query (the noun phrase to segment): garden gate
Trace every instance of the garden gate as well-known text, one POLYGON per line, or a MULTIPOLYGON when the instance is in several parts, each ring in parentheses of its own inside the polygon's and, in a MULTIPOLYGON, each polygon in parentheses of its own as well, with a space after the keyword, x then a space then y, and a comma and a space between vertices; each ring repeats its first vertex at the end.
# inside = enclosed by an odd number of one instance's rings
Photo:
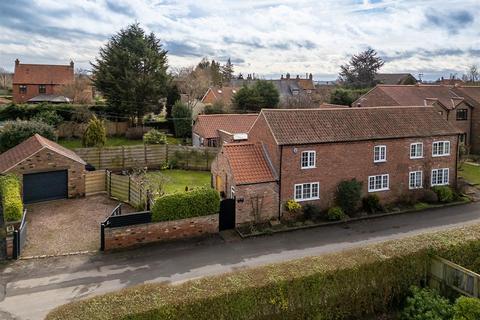
POLYGON ((219 229, 220 231, 235 228, 235 199, 225 199, 220 202, 219 222, 219 229))

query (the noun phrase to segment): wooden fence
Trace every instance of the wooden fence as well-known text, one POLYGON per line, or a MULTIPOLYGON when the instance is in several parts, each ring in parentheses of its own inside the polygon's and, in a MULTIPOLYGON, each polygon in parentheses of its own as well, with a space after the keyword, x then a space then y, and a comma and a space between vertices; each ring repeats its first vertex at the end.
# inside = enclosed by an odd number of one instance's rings
POLYGON ((169 164, 177 168, 199 170, 209 170, 212 162, 218 150, 217 148, 183 146, 175 145, 140 145, 136 146, 126 146, 99 148, 79 148, 74 150, 77 155, 97 169, 108 169, 112 170, 121 169, 126 169, 138 167, 151 167, 158 168, 165 164, 169 164))
POLYGON ((429 270, 429 286, 443 292, 446 290, 452 290, 464 295, 471 297, 480 298, 480 292, 479 287, 480 275, 459 265, 445 259, 438 257, 432 257, 429 270))
POLYGON ((138 182, 133 179, 128 175, 123 175, 115 174, 107 170, 99 170, 87 172, 85 177, 86 191, 86 196, 101 192, 106 192, 109 197, 129 204, 138 209, 143 210, 147 207, 148 197, 148 191, 138 182))
MULTIPOLYGON (((82 137, 87 125, 86 123, 78 123, 71 121, 63 121, 57 128, 57 135, 61 138, 82 137)), ((117 135, 124 136, 127 131, 129 127, 129 122, 121 122, 105 121, 105 127, 107 136, 115 136, 117 135)))

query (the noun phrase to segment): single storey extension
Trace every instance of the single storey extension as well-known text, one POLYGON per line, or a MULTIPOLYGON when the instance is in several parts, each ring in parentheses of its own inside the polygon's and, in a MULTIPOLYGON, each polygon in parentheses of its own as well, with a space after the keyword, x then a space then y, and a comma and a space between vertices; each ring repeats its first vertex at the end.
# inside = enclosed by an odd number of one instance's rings
POLYGON ((288 200, 293 199, 303 204, 310 203, 324 209, 334 206, 336 188, 341 181, 355 179, 363 183, 362 195, 377 194, 383 203, 395 202, 412 192, 438 185, 456 185, 457 173, 458 136, 461 132, 445 119, 432 107, 412 107, 291 109, 263 109, 248 134, 248 142, 224 144, 211 167, 215 188, 227 198, 234 198, 236 209, 236 225, 260 222, 283 216, 285 204, 288 200))

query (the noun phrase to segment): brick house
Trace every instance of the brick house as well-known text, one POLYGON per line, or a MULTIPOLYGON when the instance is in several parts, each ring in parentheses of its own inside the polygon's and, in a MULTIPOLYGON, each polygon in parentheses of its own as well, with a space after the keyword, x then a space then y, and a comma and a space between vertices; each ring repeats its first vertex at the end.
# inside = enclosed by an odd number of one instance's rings
POLYGON ((58 94, 58 90, 64 85, 74 82, 74 63, 72 62, 68 65, 53 65, 31 64, 23 64, 17 59, 15 62, 15 68, 13 78, 13 103, 40 102, 69 102, 68 98, 62 96, 58 94))
POLYGON ((246 140, 248 135, 247 134, 257 117, 257 114, 214 114, 212 115, 199 115, 195 121, 192 131, 192 142, 193 146, 201 146, 218 147, 225 142, 239 141, 246 140))
POLYGON ((242 88, 238 87, 227 86, 219 87, 214 86, 210 87, 200 101, 205 105, 211 105, 217 102, 222 103, 224 107, 228 110, 232 106, 232 102, 233 96, 242 88))
POLYGON ((462 131, 460 138, 460 142, 471 147, 471 151, 475 153, 480 152, 480 112, 474 110, 480 106, 480 87, 461 87, 438 85, 418 85, 378 85, 355 101, 351 106, 356 107, 398 106, 415 105, 428 105, 432 106, 449 122, 462 131))
POLYGON ((85 195, 85 168, 86 162, 72 151, 61 146, 37 134, 35 135, 0 155, 0 174, 12 173, 17 175, 22 178, 23 194, 24 202, 27 203, 58 199, 77 197, 85 195))
POLYGON ((340 108, 275 110, 271 109, 262 110, 250 131, 248 144, 231 143, 223 146, 212 166, 214 186, 228 198, 236 197, 236 224, 266 220, 275 217, 282 217, 286 201, 293 199, 303 204, 312 203, 323 209, 333 206, 336 188, 341 181, 354 178, 363 183, 363 196, 376 193, 383 203, 396 202, 403 196, 434 185, 456 185, 457 148, 459 131, 437 113, 433 107, 383 107, 379 108, 340 108), (262 215, 256 214, 251 203, 264 202, 262 215), (255 183, 249 183, 237 178, 243 174, 255 177, 255 183), (230 151, 248 148, 248 154, 230 151), (262 201, 251 198, 252 194, 259 195, 262 201), (277 201, 269 199, 274 191, 277 201), (274 210, 272 205, 279 205, 274 210), (256 154, 252 155, 254 147, 256 154))

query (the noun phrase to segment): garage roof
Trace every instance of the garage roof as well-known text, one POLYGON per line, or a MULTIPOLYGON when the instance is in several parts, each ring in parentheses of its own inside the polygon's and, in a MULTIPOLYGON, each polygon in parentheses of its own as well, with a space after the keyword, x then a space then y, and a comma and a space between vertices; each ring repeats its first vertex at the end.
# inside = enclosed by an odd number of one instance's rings
POLYGON ((36 134, 14 147, 1 154, 0 155, 0 173, 5 173, 23 161, 44 149, 48 149, 67 158, 85 165, 85 161, 72 151, 63 147, 58 144, 43 137, 38 134, 36 134))

